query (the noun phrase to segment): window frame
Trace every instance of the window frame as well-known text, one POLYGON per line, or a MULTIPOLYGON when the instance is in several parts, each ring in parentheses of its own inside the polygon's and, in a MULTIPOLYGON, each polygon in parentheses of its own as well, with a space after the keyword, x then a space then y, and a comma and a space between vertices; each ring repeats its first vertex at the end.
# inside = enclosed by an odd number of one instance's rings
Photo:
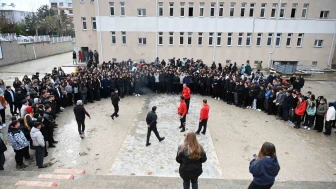
POLYGON ((244 40, 243 39, 244 33, 243 32, 239 32, 238 34, 238 38, 237 45, 239 47, 244 46, 242 45, 244 40), (240 41, 241 44, 239 44, 240 41))
POLYGON ((119 2, 120 8, 120 15, 121 17, 125 17, 126 15, 126 13, 125 2, 119 2))
POLYGON ((303 6, 301 17, 303 18, 307 18, 309 6, 309 3, 304 3, 303 6))
POLYGON ((139 45, 143 46, 147 44, 146 39, 145 37, 139 37, 138 40, 138 45, 139 45))
POLYGON ((187 45, 192 45, 192 38, 193 32, 188 32, 187 43, 187 45), (190 42, 189 44, 189 40, 190 38, 190 42))
POLYGON ((209 17, 215 17, 216 15, 216 2, 211 2, 210 4, 210 8, 209 17), (213 14, 212 16, 212 12, 213 10, 213 14))
POLYGON ((111 16, 115 16, 115 6, 114 2, 109 2, 109 7, 110 7, 109 11, 110 15, 111 16), (111 14, 111 10, 113 9, 113 15, 111 14))
POLYGON ((241 2, 240 16, 241 17, 245 17, 245 11, 247 3, 243 2, 242 4, 241 2))
POLYGON ((156 16, 161 17, 165 16, 164 15, 164 3, 162 2, 158 2, 158 15, 156 16), (162 13, 162 15, 160 15, 160 10, 162 13))
POLYGON ((189 2, 188 5, 188 17, 192 17, 194 17, 194 3, 193 2, 189 2), (190 11, 192 14, 191 16, 190 15, 190 11))
POLYGON ((273 19, 277 17, 277 10, 278 4, 277 3, 273 3, 272 6, 270 18, 273 19), (274 15, 272 17, 272 15, 274 11, 274 15))
POLYGON ((202 18, 204 17, 204 13, 205 3, 204 2, 200 2, 199 5, 199 17, 203 17, 202 18))
POLYGON ((174 17, 174 2, 169 2, 169 17, 174 17))
POLYGON ((254 8, 255 10, 256 3, 250 3, 249 15, 247 16, 252 17, 254 17, 254 8), (251 12, 252 10, 252 14, 251 16, 251 12))
POLYGON ((274 33, 268 33, 267 40, 266 46, 267 45, 268 46, 272 46, 274 33), (270 43, 269 44, 269 42, 270 42, 270 43))
POLYGON ((275 46, 277 47, 281 47, 282 33, 277 33, 276 35, 275 46), (279 42, 278 44, 278 40, 279 38, 279 42))
POLYGON ((228 32, 227 35, 227 41, 226 46, 232 46, 232 39, 233 33, 232 32, 228 32), (229 43, 230 41, 230 45, 229 43))
POLYGON ((183 46, 184 44, 184 32, 179 32, 179 45, 183 46), (181 40, 182 38, 182 42, 181 44, 181 40))
POLYGON ((114 31, 109 32, 111 33, 111 44, 114 45, 116 44, 116 32, 114 31), (113 43, 113 41, 114 41, 114 42, 113 43))
POLYGON ((82 30, 87 30, 88 29, 87 24, 86 17, 81 17, 82 26, 82 30), (84 22, 85 24, 85 29, 84 26, 84 22))
POLYGON ((303 43, 304 33, 299 33, 298 35, 296 47, 301 48, 303 43), (300 45, 298 45, 299 41, 300 38, 300 45), (300 35, 301 35, 301 36, 300 37, 300 35))
POLYGON ((198 36, 197 41, 198 46, 202 46, 203 44, 203 32, 198 32, 198 36), (201 40, 200 41, 200 39, 201 39, 201 40), (200 44, 200 42, 201 42, 201 43, 200 44))
POLYGON ((216 39, 216 46, 221 46, 222 45, 221 41, 222 43, 222 33, 221 32, 217 32, 216 39))
POLYGON ((224 2, 219 2, 218 11, 218 17, 224 17, 224 2), (220 14, 221 12, 221 16, 220 14))
POLYGON ((91 17, 92 30, 97 30, 97 26, 96 17, 91 17), (95 26, 94 28, 94 24, 95 22, 95 26))
POLYGON ((163 32, 158 32, 158 45, 161 45, 162 47, 163 43, 163 32), (160 43, 160 38, 161 40, 162 43, 160 43))
POLYGON ((146 9, 144 8, 138 8, 137 11, 138 15, 136 16, 141 17, 146 17, 146 9), (139 13, 140 13, 140 14, 139 15, 139 13))
POLYGON ((316 39, 314 43, 314 48, 322 48, 323 46, 324 40, 318 39, 316 39), (320 42, 320 43, 319 44, 319 42, 320 42))
POLYGON ((296 14, 298 5, 298 3, 292 3, 291 13, 290 18, 296 18, 296 14), (293 16, 293 12, 294 10, 294 14, 293 16))
POLYGON ((185 2, 180 2, 180 17, 185 17, 185 2), (183 12, 183 16, 182 14, 183 12))
POLYGON ((260 13, 259 17, 261 18, 265 18, 266 12, 267 3, 261 3, 260 13), (261 16, 262 14, 263 11, 263 16, 261 16))
POLYGON ((289 33, 287 34, 286 43, 286 47, 289 47, 287 48, 291 47, 292 41, 293 33, 289 33), (289 43, 288 45, 288 41, 289 39, 289 43))
POLYGON ((229 16, 230 17, 234 17, 235 7, 236 3, 232 2, 230 3, 229 16))
POLYGON ((286 14, 286 8, 287 4, 286 3, 282 3, 280 9, 279 18, 284 19, 286 14), (281 15, 282 13, 282 17, 281 15))
POLYGON ((121 31, 121 44, 123 45, 127 45, 127 35, 126 31, 121 31), (125 43, 124 41, 125 38, 125 43))
POLYGON ((328 19, 330 11, 321 11, 320 14, 320 19, 328 19))
POLYGON ((247 33, 246 37, 246 41, 245 46, 251 46, 252 42, 252 33, 247 33), (249 45, 247 44, 248 42, 249 40, 249 45))
POLYGON ((263 33, 257 33, 256 47, 257 46, 258 47, 262 46, 262 39, 263 33), (258 39, 260 42, 259 46, 258 44, 258 39), (260 35, 259 36, 259 34, 260 34, 260 35))
POLYGON ((214 46, 214 32, 209 32, 208 35, 208 46, 214 46))
POLYGON ((168 40, 168 45, 173 46, 174 45, 174 32, 169 32, 169 37, 168 38, 169 40, 168 40), (172 41, 171 40, 172 39, 172 41), (172 43, 171 42, 172 42, 172 43))

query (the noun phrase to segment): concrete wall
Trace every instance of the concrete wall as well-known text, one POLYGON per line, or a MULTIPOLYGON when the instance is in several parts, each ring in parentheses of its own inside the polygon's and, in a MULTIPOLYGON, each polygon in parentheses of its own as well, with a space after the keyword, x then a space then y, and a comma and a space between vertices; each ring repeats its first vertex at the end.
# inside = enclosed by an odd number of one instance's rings
MULTIPOLYGON (((2 47, 2 58, 4 59, 0 59, 0 67, 3 66, 19 63, 27 61, 45 57, 63 53, 72 51, 73 49, 74 43, 70 42, 66 42, 52 43, 47 42, 24 44, 19 44, 15 41, 13 42, 0 42, 0 43, 2 47), (35 59, 35 55, 36 53, 36 57, 35 59), (35 49, 35 54, 34 52, 35 49)), ((71 57, 68 58, 71 59, 71 57)))

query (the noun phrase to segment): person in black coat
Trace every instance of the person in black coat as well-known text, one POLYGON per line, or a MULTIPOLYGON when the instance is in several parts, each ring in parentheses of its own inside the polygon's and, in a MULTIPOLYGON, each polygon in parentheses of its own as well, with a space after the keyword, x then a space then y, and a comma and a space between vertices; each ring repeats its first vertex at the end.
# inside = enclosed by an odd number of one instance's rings
POLYGON ((81 100, 78 100, 76 103, 76 105, 73 110, 75 115, 76 120, 78 125, 78 131, 81 138, 83 139, 85 135, 84 133, 85 129, 85 115, 89 117, 90 120, 91 118, 89 114, 85 109, 81 100))
POLYGON ((292 105, 293 97, 291 93, 292 92, 288 90, 287 89, 286 94, 284 98, 284 100, 282 104, 283 112, 283 117, 284 121, 288 121, 289 117, 289 113, 291 105, 292 105))
POLYGON ((155 110, 156 112, 157 107, 155 106, 153 106, 152 109, 152 111, 148 113, 146 117, 146 121, 148 128, 147 136, 146 145, 147 146, 151 145, 151 143, 149 143, 150 135, 152 130, 158 139, 160 143, 162 141, 166 138, 164 137, 160 137, 159 132, 158 134, 156 123, 157 125, 157 116, 155 110))
POLYGON ((228 83, 227 94, 227 102, 230 106, 232 104, 234 99, 234 95, 233 93, 236 86, 236 85, 232 78, 230 78, 230 82, 228 83))
POLYGON ((177 162, 180 163, 179 172, 180 175, 183 180, 183 188, 185 189, 189 189, 190 187, 190 181, 193 189, 197 189, 198 187, 198 178, 202 173, 203 172, 202 167, 202 163, 204 163, 207 159, 206 153, 205 152, 203 148, 198 142, 196 136, 194 132, 189 132, 186 136, 184 142, 184 144, 178 147, 178 149, 176 159, 177 162))
POLYGON ((19 112, 21 111, 22 103, 22 102, 25 98, 24 94, 22 94, 22 92, 20 88, 19 87, 16 91, 15 96, 15 106, 19 111, 19 112))
POLYGON ((265 92, 266 94, 265 87, 262 85, 260 85, 260 89, 257 96, 257 110, 260 111, 264 111, 264 106, 265 92))
POLYGON ((119 106, 118 104, 120 100, 120 98, 118 94, 118 89, 114 89, 114 91, 111 95, 111 98, 112 104, 114 108, 114 112, 111 116, 111 117, 114 121, 114 117, 119 117, 118 113, 119 111, 119 106))
POLYGON ((15 104, 15 94, 13 90, 12 91, 11 86, 6 86, 6 90, 4 92, 4 97, 6 101, 9 105, 10 109, 10 113, 12 114, 13 117, 15 114, 19 114, 16 111, 17 108, 15 104))
POLYGON ((52 110, 50 106, 48 105, 45 106, 45 111, 43 115, 43 124, 45 125, 45 129, 48 137, 47 138, 49 146, 47 147, 51 148, 55 148, 57 146, 53 145, 57 143, 58 142, 53 139, 54 128, 56 127, 56 122, 53 117, 51 112, 52 110))

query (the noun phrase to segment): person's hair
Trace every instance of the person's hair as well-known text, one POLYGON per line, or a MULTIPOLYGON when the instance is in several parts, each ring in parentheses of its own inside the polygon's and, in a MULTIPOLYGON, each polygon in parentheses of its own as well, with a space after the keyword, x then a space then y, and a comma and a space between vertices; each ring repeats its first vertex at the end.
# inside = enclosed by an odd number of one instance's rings
POLYGON ((197 135, 193 132, 188 132, 186 136, 184 142, 184 143, 180 149, 178 153, 179 157, 183 152, 184 154, 184 150, 188 149, 188 155, 190 159, 200 159, 202 151, 202 147, 201 146, 198 142, 196 136, 197 135))
POLYGON ((12 116, 11 119, 13 121, 17 120, 17 117, 16 116, 12 116))
POLYGON ((152 109, 152 111, 156 111, 157 107, 155 106, 153 106, 152 109))
POLYGON ((82 100, 78 100, 76 103, 76 105, 83 105, 83 104, 82 100))
POLYGON ((270 156, 272 158, 277 158, 276 153, 276 149, 274 145, 275 144, 273 144, 269 142, 265 142, 262 146, 260 150, 258 155, 258 159, 259 159, 266 156, 270 156))
POLYGON ((20 122, 18 120, 14 120, 11 124, 13 126, 14 126, 18 123, 20 122))
POLYGON ((207 103, 207 99, 203 99, 203 103, 207 104, 205 103, 207 103))
POLYGON ((36 128, 41 125, 43 125, 39 122, 35 122, 33 126, 36 128))
POLYGON ((311 94, 310 99, 313 101, 315 101, 315 95, 313 94, 311 94))
POLYGON ((184 96, 180 96, 181 101, 182 100, 185 100, 184 96))
POLYGON ((50 105, 46 105, 45 108, 45 110, 47 110, 52 107, 50 105))

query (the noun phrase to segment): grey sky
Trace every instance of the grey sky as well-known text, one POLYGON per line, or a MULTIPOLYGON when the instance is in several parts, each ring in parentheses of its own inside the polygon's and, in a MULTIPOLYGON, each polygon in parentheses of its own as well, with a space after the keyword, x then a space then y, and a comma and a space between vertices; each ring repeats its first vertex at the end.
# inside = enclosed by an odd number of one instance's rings
MULTIPOLYGON (((11 5, 9 4, 14 3, 16 6, 12 8, 13 7, 9 7, 12 10, 29 11, 35 11, 42 5, 48 4, 49 6, 49 0, 0 0, 0 4, 5 3, 8 5, 11 5)), ((7 7, 9 6, 5 6, 7 7)))

